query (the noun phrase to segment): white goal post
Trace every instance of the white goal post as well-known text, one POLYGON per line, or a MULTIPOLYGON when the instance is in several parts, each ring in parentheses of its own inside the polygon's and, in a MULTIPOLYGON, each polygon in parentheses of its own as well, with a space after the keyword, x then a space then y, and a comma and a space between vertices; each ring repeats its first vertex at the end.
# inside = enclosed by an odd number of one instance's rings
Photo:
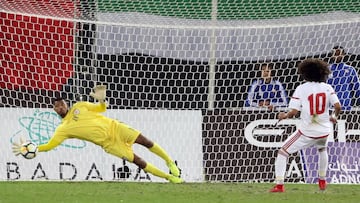
MULTIPOLYGON (((333 47, 340 46, 346 51, 342 62, 354 67, 355 71, 360 72, 360 7, 357 1, 333 1, 329 3, 302 1, 266 1, 262 4, 251 1, 239 3, 228 1, 206 0, 187 0, 174 3, 164 0, 119 1, 99 0, 29 1, 17 1, 3 0, 0 6, 0 108, 4 115, 0 122, 6 130, 6 143, 2 143, 0 162, 1 180, 35 179, 108 180, 161 181, 156 179, 149 179, 132 167, 133 176, 120 179, 122 160, 114 160, 103 152, 98 152, 98 160, 94 160, 85 153, 76 158, 69 152, 79 150, 75 146, 83 146, 83 142, 67 143, 52 155, 42 155, 33 160, 23 160, 13 157, 9 148, 11 141, 21 134, 39 144, 46 142, 60 120, 51 111, 53 98, 60 96, 66 97, 72 103, 80 100, 92 101, 88 95, 95 84, 107 84, 108 90, 109 115, 115 118, 127 120, 160 141, 163 147, 170 151, 182 169, 184 179, 189 182, 207 181, 224 182, 270 182, 274 180, 274 163, 277 149, 295 128, 297 120, 290 120, 275 124, 277 112, 287 108, 276 108, 270 111, 262 108, 250 108, 246 106, 247 95, 254 80, 260 78, 260 64, 267 63, 273 64, 273 77, 281 82, 288 98, 303 80, 297 75, 297 63, 306 58, 320 58, 330 63, 333 47), (131 112, 144 112, 148 119, 139 117, 130 119, 131 112), (153 119, 161 121, 160 126, 149 125, 153 119), (75 164, 79 159, 88 161, 82 166, 75 164), (55 166, 43 165, 48 160, 53 160, 55 166), (56 154, 65 153, 61 160, 56 154), (35 130, 31 122, 37 122, 35 130), (53 170, 59 171, 50 175, 53 170)), ((342 112, 340 119, 329 139, 329 156, 328 183, 360 183, 360 159, 359 102, 354 96, 351 109, 342 112)), ((312 183, 316 181, 317 156, 315 150, 311 148, 290 156, 285 181, 312 183)))

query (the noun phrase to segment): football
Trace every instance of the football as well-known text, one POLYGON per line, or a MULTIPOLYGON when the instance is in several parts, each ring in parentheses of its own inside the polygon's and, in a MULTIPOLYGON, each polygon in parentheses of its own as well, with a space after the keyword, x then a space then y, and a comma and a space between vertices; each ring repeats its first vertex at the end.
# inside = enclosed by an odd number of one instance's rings
POLYGON ((24 143, 23 142, 21 149, 21 154, 24 158, 28 159, 32 159, 37 156, 36 155, 38 150, 37 147, 37 145, 29 141, 28 141, 24 143))

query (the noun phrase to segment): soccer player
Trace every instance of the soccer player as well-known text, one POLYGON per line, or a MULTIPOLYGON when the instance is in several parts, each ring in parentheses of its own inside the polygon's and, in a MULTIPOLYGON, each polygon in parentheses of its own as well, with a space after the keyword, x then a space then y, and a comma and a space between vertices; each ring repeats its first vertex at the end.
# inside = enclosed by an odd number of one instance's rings
POLYGON ((287 95, 280 81, 277 80, 272 77, 272 64, 261 64, 261 79, 255 80, 252 84, 249 90, 245 104, 246 107, 260 107, 258 108, 264 107, 271 111, 276 107, 286 107, 288 103, 287 100, 287 95))
MULTIPOLYGON (((100 113, 106 111, 105 96, 106 98, 106 87, 101 85, 94 88, 94 92, 89 94, 100 102, 97 104, 86 102, 78 102, 69 108, 66 102, 63 98, 57 98, 54 102, 54 111, 62 117, 62 122, 56 129, 49 142, 38 146, 38 152, 45 152, 53 149, 60 144, 66 139, 71 138, 75 138, 88 141, 100 146, 108 153, 133 163, 145 171, 174 183, 182 183, 183 181, 180 177, 180 171, 174 162, 163 148, 156 143, 143 136, 140 131, 136 130, 125 124, 113 119, 104 116, 100 113), (170 174, 164 172, 160 170, 152 164, 144 160, 133 152, 132 145, 135 143, 142 145, 146 147, 165 161, 170 170, 170 174)), ((23 143, 14 143, 13 150, 16 156, 20 153, 21 145, 23 143)))
POLYGON ((357 104, 359 101, 355 101, 360 97, 360 83, 359 78, 356 71, 354 67, 346 64, 343 60, 346 53, 343 47, 339 46, 335 46, 332 51, 333 53, 330 62, 332 63, 330 67, 332 74, 329 75, 328 84, 332 85, 338 96, 343 110, 351 110, 351 107, 357 104))
POLYGON ((306 59, 299 64, 298 71, 301 76, 307 81, 297 87, 289 102, 289 111, 286 113, 281 111, 278 115, 279 120, 295 117, 300 112, 300 119, 298 128, 292 135, 287 138, 282 146, 278 151, 275 166, 276 183, 275 187, 270 190, 270 192, 285 192, 284 183, 284 175, 286 171, 287 158, 291 154, 310 146, 316 146, 319 154, 318 172, 319 178, 319 182, 318 182, 320 190, 325 190, 326 186, 326 175, 328 164, 327 142, 327 138, 333 129, 333 123, 337 123, 337 118, 341 110, 341 106, 338 98, 334 90, 330 85, 325 83, 330 72, 327 62, 317 59, 306 59), (330 108, 331 106, 335 107, 333 112, 330 116, 330 108))

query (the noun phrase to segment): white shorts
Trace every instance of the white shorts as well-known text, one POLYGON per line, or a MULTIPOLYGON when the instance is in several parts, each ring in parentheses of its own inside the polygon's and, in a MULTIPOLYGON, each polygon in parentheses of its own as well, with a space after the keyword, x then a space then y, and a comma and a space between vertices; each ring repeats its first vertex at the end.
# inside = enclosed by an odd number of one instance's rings
POLYGON ((327 145, 327 139, 328 135, 323 136, 319 137, 309 137, 303 134, 302 135, 302 131, 296 130, 293 134, 286 139, 282 147, 283 150, 289 154, 291 154, 308 147, 313 146, 317 147, 318 149, 325 148, 327 145))

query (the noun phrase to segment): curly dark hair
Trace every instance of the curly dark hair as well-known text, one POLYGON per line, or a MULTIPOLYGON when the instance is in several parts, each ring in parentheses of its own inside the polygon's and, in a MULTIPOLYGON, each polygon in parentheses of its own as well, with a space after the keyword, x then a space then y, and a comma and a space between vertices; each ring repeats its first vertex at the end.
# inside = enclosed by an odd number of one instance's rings
POLYGON ((329 64, 322 60, 313 58, 309 58, 304 60, 299 64, 298 69, 299 74, 307 81, 318 82, 326 82, 328 76, 331 72, 329 68, 329 64))

